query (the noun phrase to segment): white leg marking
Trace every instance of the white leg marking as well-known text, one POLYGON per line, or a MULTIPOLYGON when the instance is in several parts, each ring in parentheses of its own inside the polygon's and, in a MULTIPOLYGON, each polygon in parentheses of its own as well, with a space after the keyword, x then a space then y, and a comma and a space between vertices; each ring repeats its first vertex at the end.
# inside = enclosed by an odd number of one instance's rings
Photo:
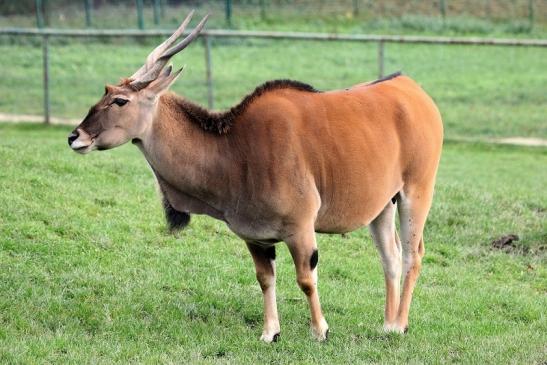
POLYGON ((390 201, 379 215, 370 225, 370 231, 379 252, 384 272, 386 292, 386 299, 384 317, 384 329, 391 332, 395 326, 395 322, 398 310, 400 299, 401 263, 401 245, 396 233, 394 220, 395 216, 395 205, 390 201))

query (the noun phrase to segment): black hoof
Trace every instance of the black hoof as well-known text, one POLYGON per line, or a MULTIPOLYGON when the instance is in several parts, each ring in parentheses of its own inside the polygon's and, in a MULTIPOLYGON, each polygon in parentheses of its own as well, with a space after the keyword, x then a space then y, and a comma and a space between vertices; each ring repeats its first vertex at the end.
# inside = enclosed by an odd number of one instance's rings
POLYGON ((329 331, 330 331, 328 328, 325 334, 325 341, 329 339, 329 331))
POLYGON ((409 328, 407 325, 404 330, 404 334, 406 334, 408 332, 409 328))
POLYGON ((274 335, 272 341, 273 342, 278 342, 280 335, 279 333, 278 333, 274 335))

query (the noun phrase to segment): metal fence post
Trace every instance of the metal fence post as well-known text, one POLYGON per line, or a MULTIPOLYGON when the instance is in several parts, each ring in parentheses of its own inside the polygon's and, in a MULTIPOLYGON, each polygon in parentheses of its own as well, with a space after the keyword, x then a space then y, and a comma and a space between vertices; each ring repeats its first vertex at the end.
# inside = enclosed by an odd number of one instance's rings
POLYGON ((49 86, 49 48, 48 44, 49 42, 48 35, 44 35, 42 39, 43 63, 43 87, 44 91, 43 95, 44 107, 44 122, 49 125, 50 122, 50 109, 49 86))
POLYGON ((42 0, 35 0, 36 21, 38 29, 39 28, 43 28, 44 24, 44 19, 42 11, 43 9, 43 5, 42 0))
POLYGON ((155 25, 158 25, 160 22, 160 13, 161 3, 160 5, 161 0, 154 0, 153 3, 153 9, 154 21, 155 25))
POLYGON ((232 1, 230 0, 226 0, 225 9, 226 17, 226 21, 229 27, 230 25, 231 27, 232 11, 232 1))
POLYGON ((137 20, 139 29, 144 29, 144 25, 143 8, 143 0, 136 0, 137 10, 137 20))
POLYGON ((266 7, 265 0, 261 0, 259 1, 260 9, 260 15, 262 20, 266 19, 266 7))
POLYGON ((91 19, 91 0, 84 0, 85 14, 86 27, 91 27, 92 24, 91 19))
POLYGON ((208 109, 213 109, 214 107, 213 83, 212 76, 212 72, 211 47, 210 36, 203 36, 203 40, 205 51, 206 73, 207 94, 208 104, 208 109))
POLYGON ((379 41, 378 44, 378 78, 382 78, 384 74, 384 41, 379 41))

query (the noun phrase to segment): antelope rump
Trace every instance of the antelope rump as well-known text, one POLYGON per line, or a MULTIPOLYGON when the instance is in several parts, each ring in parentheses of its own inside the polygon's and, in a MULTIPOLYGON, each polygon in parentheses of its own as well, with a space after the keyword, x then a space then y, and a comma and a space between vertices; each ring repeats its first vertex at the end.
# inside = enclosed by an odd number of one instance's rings
POLYGON ((386 292, 384 330, 401 333, 406 332, 413 289, 420 271, 424 251, 423 230, 431 204, 436 174, 442 149, 443 131, 441 116, 432 99, 410 78, 397 74, 372 82, 359 84, 347 89, 321 92, 306 84, 289 80, 269 81, 257 88, 237 105, 224 112, 212 112, 168 91, 183 69, 173 72, 171 66, 166 66, 171 57, 182 50, 197 37, 207 21, 206 16, 182 42, 176 43, 192 17, 191 12, 173 35, 151 52, 144 65, 130 77, 115 86, 106 86, 105 94, 68 138, 69 146, 78 153, 109 149, 131 141, 141 150, 156 177, 163 199, 166 216, 171 229, 181 228, 188 224, 191 214, 206 214, 225 222, 231 230, 245 241, 253 259, 264 300, 264 324, 261 340, 268 342, 276 341, 280 333, 275 290, 275 244, 282 241, 286 243, 294 261, 297 283, 306 296, 310 307, 312 335, 319 340, 327 339, 328 326, 321 310, 317 285, 318 252, 315 233, 344 233, 368 225, 379 252, 384 270, 386 292), (395 226, 396 209, 400 220, 400 239, 395 226))

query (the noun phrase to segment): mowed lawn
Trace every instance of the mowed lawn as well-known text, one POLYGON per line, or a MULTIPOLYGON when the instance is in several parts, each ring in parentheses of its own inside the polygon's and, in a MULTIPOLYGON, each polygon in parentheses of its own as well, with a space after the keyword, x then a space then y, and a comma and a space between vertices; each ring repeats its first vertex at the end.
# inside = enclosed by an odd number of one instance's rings
POLYGON ((0 363, 331 363, 543 363, 547 357, 547 276, 545 253, 547 237, 546 212, 547 149, 538 149, 450 143, 445 145, 433 209, 425 232, 426 252, 423 270, 414 295, 408 335, 387 335, 382 332, 384 292, 382 271, 378 255, 365 228, 347 235, 320 235, 319 290, 331 333, 327 343, 316 343, 309 334, 307 301, 296 285, 292 263, 284 243, 278 246, 278 300, 282 330, 280 342, 268 345, 258 341, 262 323, 262 300, 250 256, 243 242, 228 231, 224 224, 211 218, 194 216, 189 228, 174 236, 167 232, 151 172, 135 147, 128 145, 115 150, 83 156, 71 152, 65 142, 69 128, 0 124, 0 363), (492 240, 508 234, 518 234, 521 240, 505 252, 491 247, 492 240))
MULTIPOLYGON (((385 74, 401 70, 418 81, 439 105, 445 124, 445 133, 448 138, 480 139, 517 136, 547 138, 545 87, 547 83, 547 48, 489 47, 385 44, 385 74)), ((235 104, 258 85, 270 79, 289 78, 309 83, 321 90, 344 88, 378 77, 377 45, 371 43, 239 40, 238 39, 213 40, 212 54, 215 107, 223 109, 235 104)), ((160 39, 151 39, 145 44, 122 38, 103 44, 81 40, 77 42, 57 39, 51 41, 51 113, 55 116, 82 118, 103 93, 105 83, 116 83, 123 77, 128 77, 141 66, 147 55, 160 39)), ((39 114, 43 113, 41 49, 39 43, 7 44, 9 40, 4 37, 4 43, 0 44, 0 62, 3 72, 3 81, 0 85, 0 112, 19 114, 39 114)), ((204 53, 202 42, 198 41, 172 60, 175 67, 187 66, 183 75, 173 87, 174 91, 205 105, 207 98, 205 78, 204 53)))

